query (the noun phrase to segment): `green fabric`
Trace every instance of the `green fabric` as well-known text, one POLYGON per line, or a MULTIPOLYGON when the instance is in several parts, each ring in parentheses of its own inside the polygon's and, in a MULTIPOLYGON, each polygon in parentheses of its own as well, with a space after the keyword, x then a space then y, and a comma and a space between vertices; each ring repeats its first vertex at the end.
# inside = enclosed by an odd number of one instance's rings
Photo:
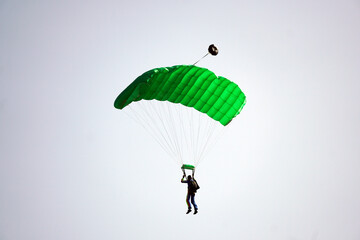
POLYGON ((192 170, 196 168, 192 165, 187 164, 183 164, 181 168, 184 169, 192 170))
POLYGON ((122 109, 134 101, 147 100, 151 100, 155 99, 161 101, 168 101, 174 103, 179 103, 185 106, 192 107, 226 126, 235 116, 239 114, 246 102, 246 97, 238 85, 223 77, 218 77, 210 70, 191 65, 178 65, 171 67, 156 68, 146 72, 140 76, 125 89, 117 98, 114 104, 115 108, 122 109))

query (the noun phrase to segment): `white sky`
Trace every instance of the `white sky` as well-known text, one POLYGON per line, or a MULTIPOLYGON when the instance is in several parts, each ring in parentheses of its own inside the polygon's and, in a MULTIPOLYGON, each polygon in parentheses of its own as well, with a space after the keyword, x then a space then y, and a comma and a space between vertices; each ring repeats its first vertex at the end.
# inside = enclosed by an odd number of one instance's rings
POLYGON ((360 1, 346 1, 164 1, 5 1, 0 2, 0 240, 16 240, 174 239, 321 240, 360 240, 360 82, 360 1), (152 68, 180 64, 191 64, 206 53, 207 46, 214 42, 220 49, 218 57, 209 57, 197 64, 237 83, 247 96, 247 104, 211 153, 201 164, 197 172, 197 179, 201 187, 196 197, 200 212, 195 216, 186 215, 186 186, 180 183, 181 172, 146 132, 120 111, 113 108, 113 101, 121 91, 139 75, 152 68))

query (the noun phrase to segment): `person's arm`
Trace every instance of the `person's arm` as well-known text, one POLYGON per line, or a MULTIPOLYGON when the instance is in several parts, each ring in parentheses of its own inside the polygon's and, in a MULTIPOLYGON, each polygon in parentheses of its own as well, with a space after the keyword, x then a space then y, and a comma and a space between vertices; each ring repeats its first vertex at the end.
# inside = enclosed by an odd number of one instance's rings
POLYGON ((187 183, 186 176, 187 175, 183 175, 182 179, 181 180, 182 183, 187 183), (184 179, 185 177, 185 181, 184 179))

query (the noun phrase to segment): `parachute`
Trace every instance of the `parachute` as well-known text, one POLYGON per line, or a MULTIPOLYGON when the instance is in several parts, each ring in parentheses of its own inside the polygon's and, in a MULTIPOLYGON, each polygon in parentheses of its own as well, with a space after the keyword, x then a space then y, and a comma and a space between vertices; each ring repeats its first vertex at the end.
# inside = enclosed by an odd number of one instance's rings
POLYGON ((178 65, 178 66, 158 68, 153 69, 141 75, 122 92, 116 99, 114 104, 115 108, 122 109, 132 102, 143 100, 151 100, 168 101, 174 103, 180 103, 185 106, 192 107, 219 122, 225 126, 240 112, 244 105, 246 97, 237 85, 224 77, 217 77, 214 73, 207 69, 191 65, 178 65))
MULTIPOLYGON (((155 68, 144 73, 133 81, 115 100, 114 105, 117 109, 129 110, 128 115, 143 126, 155 139, 166 152, 184 169, 194 170, 208 151, 216 142, 220 134, 229 123, 240 113, 246 102, 246 97, 237 84, 221 76, 217 76, 210 70, 192 65, 178 65, 170 67, 155 68)), ((216 47, 209 49, 210 50, 216 55, 217 51, 216 47)))

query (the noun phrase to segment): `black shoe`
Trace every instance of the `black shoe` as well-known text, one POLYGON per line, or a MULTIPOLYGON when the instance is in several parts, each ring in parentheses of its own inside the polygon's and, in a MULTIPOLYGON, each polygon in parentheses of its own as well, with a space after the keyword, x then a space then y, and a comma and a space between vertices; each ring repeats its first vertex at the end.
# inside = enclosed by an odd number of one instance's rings
POLYGON ((198 209, 195 209, 194 214, 194 215, 198 213, 198 209))
MULTIPOLYGON (((185 213, 188 214, 193 210, 189 209, 187 209, 189 210, 185 213)), ((196 210, 195 209, 195 211, 196 211, 196 210)))

